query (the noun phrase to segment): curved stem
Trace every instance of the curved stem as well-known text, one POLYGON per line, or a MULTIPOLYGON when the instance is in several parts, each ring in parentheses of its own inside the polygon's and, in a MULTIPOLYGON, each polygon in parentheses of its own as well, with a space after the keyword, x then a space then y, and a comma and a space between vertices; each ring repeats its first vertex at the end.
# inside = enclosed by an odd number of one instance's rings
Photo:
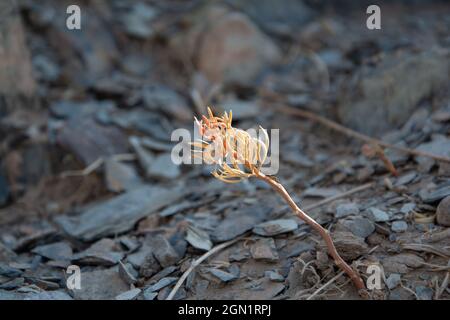
POLYGON ((349 276, 353 282, 358 291, 364 290, 366 289, 364 283, 359 274, 348 265, 342 258, 337 251, 328 230, 324 228, 318 223, 298 207, 297 205, 290 196, 284 187, 279 183, 255 169, 254 173, 256 177, 266 182, 267 183, 282 196, 292 209, 297 216, 304 221, 320 234, 324 240, 328 249, 329 254, 332 256, 337 266, 349 276))

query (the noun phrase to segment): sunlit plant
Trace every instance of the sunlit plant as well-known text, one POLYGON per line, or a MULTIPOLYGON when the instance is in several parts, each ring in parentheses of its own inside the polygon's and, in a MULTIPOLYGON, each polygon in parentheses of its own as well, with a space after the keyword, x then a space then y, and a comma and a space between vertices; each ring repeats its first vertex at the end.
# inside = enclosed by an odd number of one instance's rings
POLYGON ((278 192, 289 205, 297 216, 319 233, 325 242, 330 255, 334 260, 337 266, 341 269, 350 277, 360 294, 365 293, 365 287, 363 281, 357 271, 353 270, 342 258, 337 251, 329 232, 297 206, 282 184, 277 181, 274 177, 266 175, 261 170, 263 165, 267 158, 269 147, 269 138, 266 130, 260 127, 263 136, 262 139, 254 137, 245 131, 232 126, 232 112, 225 113, 220 117, 214 115, 210 108, 208 108, 208 116, 204 116, 199 120, 195 118, 195 122, 201 135, 201 139, 193 143, 195 155, 195 157, 201 157, 206 163, 215 165, 216 167, 212 173, 215 178, 227 183, 236 183, 248 178, 253 177, 262 180, 270 185, 274 190, 278 192))

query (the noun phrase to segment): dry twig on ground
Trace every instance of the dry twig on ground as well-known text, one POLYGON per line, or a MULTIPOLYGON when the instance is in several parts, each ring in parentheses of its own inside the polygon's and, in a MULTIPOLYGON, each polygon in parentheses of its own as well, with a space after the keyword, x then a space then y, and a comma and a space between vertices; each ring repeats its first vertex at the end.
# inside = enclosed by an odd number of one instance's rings
POLYGON ((417 156, 421 156, 431 158, 437 161, 448 162, 450 163, 450 158, 448 157, 437 155, 431 153, 409 148, 391 144, 355 131, 333 121, 309 111, 294 108, 286 106, 281 106, 276 109, 285 114, 297 116, 308 119, 321 124, 329 128, 339 132, 350 137, 358 139, 367 143, 374 144, 386 148, 417 156))

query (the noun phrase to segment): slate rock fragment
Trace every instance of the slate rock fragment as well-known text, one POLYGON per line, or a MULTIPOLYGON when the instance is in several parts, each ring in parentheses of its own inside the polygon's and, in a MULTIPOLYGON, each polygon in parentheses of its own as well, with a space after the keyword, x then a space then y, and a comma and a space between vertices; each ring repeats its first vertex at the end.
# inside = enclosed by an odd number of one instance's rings
POLYGON ((355 217, 351 219, 343 220, 341 223, 350 231, 355 235, 359 237, 365 238, 372 234, 375 230, 375 226, 373 222, 366 218, 362 217, 355 217))
POLYGON ((359 212, 360 211, 358 205, 355 203, 343 203, 336 206, 335 216, 337 219, 345 217, 351 215, 357 215, 359 212))
POLYGON ((290 232, 296 230, 298 226, 297 222, 293 219, 280 219, 276 220, 273 220, 261 223, 255 226, 252 231, 256 234, 262 236, 273 236, 281 234, 290 232))
POLYGON ((87 249, 83 251, 73 255, 72 260, 75 264, 88 265, 112 266, 116 264, 124 257, 124 253, 118 251, 118 247, 114 240, 105 238, 98 241, 91 246, 87 249))
POLYGON ((401 275, 397 273, 393 273, 388 276, 390 277, 387 277, 386 282, 387 287, 391 290, 398 286, 400 284, 401 280, 401 275))
POLYGON ((125 264, 120 261, 119 260, 118 272, 122 279, 128 284, 135 284, 137 281, 136 277, 137 279, 138 273, 137 275, 136 269, 135 271, 129 262, 125 264))
POLYGON ((24 298, 24 300, 73 300, 73 298, 63 290, 57 290, 53 291, 44 291, 37 293, 31 293, 27 294, 24 298))
POLYGON ((270 262, 278 261, 279 257, 275 243, 273 239, 271 238, 263 238, 255 241, 255 243, 251 245, 250 250, 250 252, 252 256, 255 260, 260 260, 270 262))
POLYGON ((74 217, 64 216, 56 217, 56 221, 68 235, 83 241, 92 241, 104 237, 123 233, 129 230, 141 219, 163 207, 181 198, 186 192, 180 187, 163 188, 156 186, 152 187, 148 186, 143 186, 92 206, 83 211, 80 215, 74 217))
POLYGON ((141 185, 141 180, 135 169, 130 165, 122 163, 111 158, 110 158, 105 161, 104 170, 105 182, 107 187, 109 191, 118 193, 123 191, 127 191, 135 188, 141 185))
POLYGON ((393 221, 391 227, 392 231, 397 232, 403 232, 407 231, 408 227, 408 225, 406 221, 403 220, 393 221))
POLYGON ((190 244, 195 248, 200 250, 207 251, 211 249, 213 245, 210 239, 210 237, 208 233, 200 229, 195 227, 196 226, 189 225, 187 232, 186 239, 186 241, 190 244))
POLYGON ((179 261, 181 258, 169 241, 162 235, 150 235, 146 240, 149 244, 151 246, 153 255, 162 267, 167 267, 172 265, 179 261))
POLYGON ((248 207, 239 209, 233 212, 228 214, 224 220, 218 225, 212 233, 212 237, 215 242, 220 242, 227 241, 233 239, 238 236, 253 228, 257 224, 261 222, 267 218, 272 209, 269 207, 258 204, 248 207))
POLYGON ((166 277, 159 280, 159 281, 145 289, 146 292, 156 292, 160 290, 177 282, 178 278, 176 277, 166 277))
MULTIPOLYGON (((363 238, 357 236, 350 232, 342 231, 340 232, 333 232, 332 237, 336 248, 339 253, 343 259, 347 261, 351 261, 365 254, 369 251, 368 245, 365 243, 363 238)), ((321 244, 322 250, 327 250, 324 242, 322 240, 321 244)))
POLYGON ((115 300, 134 300, 138 297, 142 290, 138 288, 136 288, 124 292, 120 294, 115 297, 115 300))
POLYGON ((111 269, 97 270, 82 273, 81 282, 81 289, 74 290, 72 291, 73 295, 76 300, 110 300, 115 299, 116 296, 124 292, 129 290, 129 286, 121 279, 116 268, 109 268, 111 269))
POLYGON ((58 242, 50 244, 35 247, 32 251, 32 252, 40 255, 48 259, 53 260, 70 260, 73 254, 71 246, 66 242, 62 241, 63 242, 58 242))
POLYGON ((441 200, 437 208, 436 215, 436 219, 438 224, 445 226, 450 227, 450 196, 448 196, 441 200))
POLYGON ((237 277, 237 276, 229 272, 224 271, 216 268, 208 268, 207 271, 213 275, 216 278, 225 283, 228 282, 232 281, 238 278, 237 277))
POLYGON ((450 196, 450 181, 448 181, 441 184, 430 190, 426 189, 420 190, 419 195, 422 201, 426 203, 435 203, 448 196, 450 196))
POLYGON ((388 214, 384 211, 374 207, 370 207, 372 208, 367 209, 367 215, 372 221, 377 222, 384 222, 389 221, 390 218, 388 214))
POLYGON ((58 144, 74 153, 86 166, 91 164, 99 158, 120 154, 127 153, 128 143, 124 134, 117 127, 111 126, 104 126, 99 124, 94 120, 90 118, 71 118, 67 122, 59 132, 57 138, 58 144))

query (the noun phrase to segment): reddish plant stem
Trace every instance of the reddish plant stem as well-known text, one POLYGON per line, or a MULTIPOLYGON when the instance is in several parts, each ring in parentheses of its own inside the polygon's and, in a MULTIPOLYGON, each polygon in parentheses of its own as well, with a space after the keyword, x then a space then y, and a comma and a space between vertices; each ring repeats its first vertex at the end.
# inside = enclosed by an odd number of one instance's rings
POLYGON ((292 199, 286 190, 281 184, 257 170, 255 170, 254 173, 256 177, 266 182, 276 191, 282 196, 292 209, 297 216, 304 221, 320 234, 324 240, 328 249, 329 254, 331 255, 335 262, 338 267, 342 270, 350 277, 354 284, 360 294, 364 294, 361 291, 366 289, 364 283, 359 274, 348 265, 342 258, 337 251, 329 232, 297 206, 297 205, 292 199))

